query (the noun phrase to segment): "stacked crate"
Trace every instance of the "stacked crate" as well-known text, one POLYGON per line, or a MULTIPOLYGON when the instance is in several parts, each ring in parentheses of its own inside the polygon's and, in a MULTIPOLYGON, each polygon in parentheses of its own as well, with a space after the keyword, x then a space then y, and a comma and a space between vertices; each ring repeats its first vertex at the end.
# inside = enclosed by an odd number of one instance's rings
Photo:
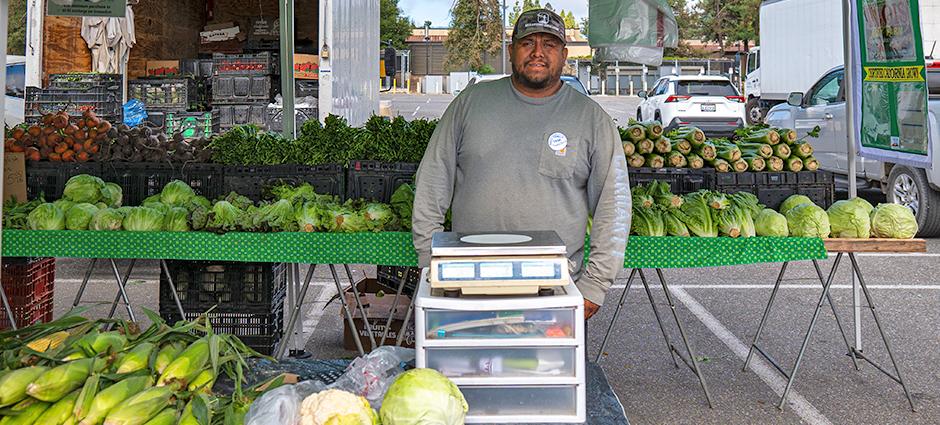
POLYGON ((265 128, 268 118, 267 106, 273 99, 276 71, 274 55, 270 52, 264 52, 253 54, 231 55, 215 55, 213 59, 212 96, 213 110, 218 113, 220 131, 226 131, 238 125, 253 124, 265 128))
MULTIPOLYGON (((17 328, 39 323, 50 322, 53 317, 53 302, 55 271, 55 258, 14 258, 3 258, 2 273, 2 286, 8 299, 17 328)), ((0 303, 0 330, 11 328, 8 314, 0 303)))
POLYGON ((25 109, 24 120, 28 123, 40 122, 44 114, 64 111, 73 116, 79 116, 86 110, 93 110, 99 118, 114 122, 120 122, 122 118, 122 76, 117 74, 79 73, 69 73, 67 74, 53 74, 49 76, 48 88, 26 87, 25 96, 25 109))

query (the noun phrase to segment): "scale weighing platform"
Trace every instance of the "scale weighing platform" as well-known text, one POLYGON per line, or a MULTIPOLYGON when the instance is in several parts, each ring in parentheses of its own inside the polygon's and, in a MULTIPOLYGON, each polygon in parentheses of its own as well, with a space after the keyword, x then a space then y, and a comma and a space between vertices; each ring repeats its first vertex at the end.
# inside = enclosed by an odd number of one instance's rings
POLYGON ((554 288, 566 286, 570 280, 565 245, 555 231, 531 231, 527 232, 467 234, 448 232, 435 233, 432 237, 430 271, 429 277, 431 288, 444 290, 446 296, 469 295, 524 295, 551 294, 554 288))
POLYGON ((465 423, 584 423, 586 414, 584 312, 584 299, 569 276, 564 244, 555 232, 526 232, 513 234, 465 235, 439 232, 432 237, 432 259, 430 268, 423 270, 415 296, 416 366, 440 371, 460 388, 470 406, 465 423))

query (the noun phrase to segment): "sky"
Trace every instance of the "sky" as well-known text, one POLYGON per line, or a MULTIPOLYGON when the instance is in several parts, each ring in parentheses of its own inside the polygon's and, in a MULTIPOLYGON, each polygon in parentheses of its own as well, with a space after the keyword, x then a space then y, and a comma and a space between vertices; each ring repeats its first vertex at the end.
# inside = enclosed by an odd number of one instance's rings
MULTIPOLYGON (((449 23, 449 11, 454 0, 399 0, 399 6, 402 10, 404 15, 408 16, 416 25, 421 26, 426 20, 430 20, 435 27, 446 27, 449 23)), ((556 11, 564 10, 573 12, 578 22, 583 17, 587 16, 587 8, 588 0, 547 0, 556 11)), ((506 5, 510 12, 516 0, 506 0, 506 5)), ((541 4, 546 4, 546 0, 541 0, 541 4)))

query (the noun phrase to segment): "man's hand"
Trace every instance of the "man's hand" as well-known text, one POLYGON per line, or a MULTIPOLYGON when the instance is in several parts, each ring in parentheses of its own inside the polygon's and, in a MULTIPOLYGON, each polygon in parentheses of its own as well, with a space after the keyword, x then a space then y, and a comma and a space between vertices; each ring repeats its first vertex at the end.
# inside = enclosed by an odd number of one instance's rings
POLYGON ((586 299, 584 302, 585 320, 589 319, 599 311, 600 306, 586 299))

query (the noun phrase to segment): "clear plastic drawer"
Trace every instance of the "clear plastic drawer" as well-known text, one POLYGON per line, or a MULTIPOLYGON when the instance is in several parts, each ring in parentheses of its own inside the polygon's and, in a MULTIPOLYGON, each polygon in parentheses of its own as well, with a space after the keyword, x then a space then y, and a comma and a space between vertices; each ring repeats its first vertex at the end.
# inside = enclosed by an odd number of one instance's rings
POLYGON ((572 347, 542 347, 534 348, 524 347, 502 348, 429 348, 425 348, 427 367, 439 371, 450 378, 467 377, 574 377, 576 373, 576 349, 572 347))
POLYGON ((532 387, 528 386, 507 386, 503 387, 459 387, 469 406, 468 416, 526 416, 534 418, 548 416, 572 416, 577 414, 577 386, 532 387))
POLYGON ((426 318, 426 336, 428 340, 455 339, 544 338, 575 338, 575 309, 545 309, 543 310, 507 311, 470 311, 428 310, 426 318))

